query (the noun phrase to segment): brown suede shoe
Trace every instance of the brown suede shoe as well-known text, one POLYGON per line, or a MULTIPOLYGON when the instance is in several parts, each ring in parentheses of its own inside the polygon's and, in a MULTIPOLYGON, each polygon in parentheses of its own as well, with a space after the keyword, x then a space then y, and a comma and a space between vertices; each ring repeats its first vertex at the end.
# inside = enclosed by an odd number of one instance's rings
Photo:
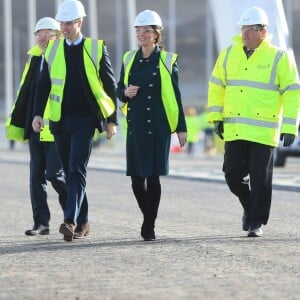
POLYGON ((60 225, 59 232, 64 235, 64 240, 67 241, 72 241, 74 237, 75 227, 77 227, 73 224, 65 223, 63 223, 60 225))
POLYGON ((74 237, 72 238, 76 239, 80 239, 83 238, 83 237, 88 235, 90 231, 90 224, 88 223, 84 223, 86 224, 78 224, 75 230, 74 237))

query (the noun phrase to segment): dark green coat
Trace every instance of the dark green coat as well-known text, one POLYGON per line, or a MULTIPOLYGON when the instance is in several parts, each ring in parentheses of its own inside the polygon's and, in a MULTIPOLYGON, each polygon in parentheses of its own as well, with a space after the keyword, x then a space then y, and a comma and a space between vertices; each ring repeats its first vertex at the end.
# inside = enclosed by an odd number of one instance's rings
MULTIPOLYGON (((123 102, 128 102, 127 125, 128 123, 127 134, 126 148, 127 164, 127 176, 138 176, 145 177, 152 176, 167 175, 169 171, 169 156, 171 136, 171 132, 164 109, 161 96, 161 83, 159 67, 159 59, 160 51, 157 46, 149 58, 142 58, 141 48, 136 56, 129 74, 128 85, 136 85, 140 87, 137 96, 131 99, 124 96, 124 66, 123 64, 117 90, 117 96, 123 102)), ((179 120, 176 132, 182 131, 186 131, 186 125, 181 100, 181 96, 178 85, 178 70, 176 61, 173 66, 172 77, 173 85, 179 109, 179 120)))

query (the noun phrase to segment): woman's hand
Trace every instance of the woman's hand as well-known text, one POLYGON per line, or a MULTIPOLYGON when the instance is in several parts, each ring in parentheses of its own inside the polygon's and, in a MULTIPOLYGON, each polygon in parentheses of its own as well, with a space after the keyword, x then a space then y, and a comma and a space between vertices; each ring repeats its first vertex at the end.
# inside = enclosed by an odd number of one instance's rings
POLYGON ((186 144, 187 133, 185 132, 177 132, 177 134, 179 142, 181 148, 185 146, 184 145, 186 144))
POLYGON ((116 132, 116 124, 112 123, 108 123, 106 129, 106 138, 110 140, 116 132))
POLYGON ((124 90, 124 94, 125 96, 130 98, 130 99, 136 96, 138 92, 139 88, 138 86, 131 85, 129 86, 124 90))

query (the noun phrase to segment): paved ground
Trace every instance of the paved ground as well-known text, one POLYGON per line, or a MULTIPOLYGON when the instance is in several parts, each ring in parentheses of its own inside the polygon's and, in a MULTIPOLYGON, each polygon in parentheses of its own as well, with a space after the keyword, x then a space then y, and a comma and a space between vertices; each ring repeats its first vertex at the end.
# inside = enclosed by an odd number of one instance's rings
MULTIPOLYGON (((274 192, 271 218, 262 238, 247 238, 241 230, 241 208, 222 180, 220 157, 204 159, 197 157, 188 159, 182 154, 171 156, 171 176, 162 178, 162 198, 156 230, 157 238, 155 242, 143 242, 139 235, 141 216, 131 192, 129 178, 124 175, 125 161, 121 149, 111 151, 109 147, 95 150, 91 159, 87 182, 90 211, 91 235, 84 240, 66 243, 58 232, 58 227, 62 220, 62 216, 55 193, 49 186, 49 203, 52 213, 51 232, 50 236, 26 237, 24 231, 32 226, 30 202, 28 194, 28 154, 25 146, 18 146, 16 150, 9 152, 2 147, 0 154, 1 225, 0 230, 0 299, 299 299, 300 287, 300 252, 299 245, 300 211, 299 192, 290 190, 289 186, 278 180, 281 185, 274 192), (192 179, 191 172, 198 175, 192 179)), ((287 168, 276 171, 276 176, 292 179, 285 182, 298 181, 299 166, 289 163, 287 168)))

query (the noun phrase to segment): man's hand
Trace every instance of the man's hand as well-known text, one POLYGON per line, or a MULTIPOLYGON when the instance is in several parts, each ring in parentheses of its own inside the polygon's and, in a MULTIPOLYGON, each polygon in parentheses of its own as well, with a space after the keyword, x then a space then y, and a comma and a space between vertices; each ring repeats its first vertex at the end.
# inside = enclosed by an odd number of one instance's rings
POLYGON ((44 126, 44 122, 42 117, 40 116, 35 116, 32 123, 33 130, 38 133, 42 131, 40 130, 42 130, 44 126))
POLYGON ((289 146, 294 142, 295 136, 296 135, 284 133, 280 135, 280 140, 282 141, 283 139, 283 146, 285 147, 289 146))
POLYGON ((223 136, 224 129, 223 125, 223 121, 214 121, 214 130, 215 132, 220 138, 221 139, 223 140, 224 139, 223 136))
POLYGON ((108 123, 106 127, 106 138, 110 140, 116 132, 116 124, 112 123, 108 123))

